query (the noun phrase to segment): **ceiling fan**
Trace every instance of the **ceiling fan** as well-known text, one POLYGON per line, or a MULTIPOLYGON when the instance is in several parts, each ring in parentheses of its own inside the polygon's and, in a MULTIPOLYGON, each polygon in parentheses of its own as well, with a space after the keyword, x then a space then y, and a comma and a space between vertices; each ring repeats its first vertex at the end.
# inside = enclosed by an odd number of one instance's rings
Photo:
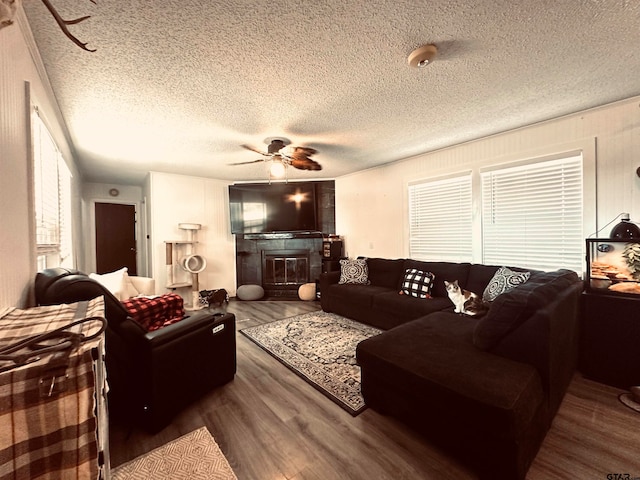
POLYGON ((242 165, 263 162, 272 162, 270 169, 270 175, 277 177, 283 176, 288 166, 303 170, 321 170, 322 166, 316 161, 311 159, 310 156, 317 153, 317 150, 309 147, 293 147, 293 152, 289 154, 281 152, 283 148, 291 143, 288 139, 280 137, 271 137, 264 140, 268 145, 267 152, 263 152, 248 145, 240 145, 244 148, 257 153, 265 157, 251 161, 234 163, 229 165, 242 165))

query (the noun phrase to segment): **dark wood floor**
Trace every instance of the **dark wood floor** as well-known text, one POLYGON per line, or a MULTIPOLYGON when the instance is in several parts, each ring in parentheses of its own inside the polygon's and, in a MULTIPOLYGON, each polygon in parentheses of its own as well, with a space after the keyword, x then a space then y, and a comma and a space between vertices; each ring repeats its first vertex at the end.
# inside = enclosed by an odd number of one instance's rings
MULTIPOLYGON (((209 429, 229 461, 239 480, 266 479, 324 480, 341 479, 393 480, 406 479, 474 479, 475 475, 400 423, 369 409, 354 418, 242 335, 237 334, 237 374, 234 381, 213 391, 179 415, 172 424, 156 435, 114 424, 110 431, 111 465, 116 466, 204 425, 209 429)), ((526 479, 606 479, 608 473, 628 473, 632 479, 640 476, 640 415, 621 404, 617 398, 620 390, 587 380, 576 374, 557 416, 526 479)), ((241 302, 232 300, 228 310, 236 314, 238 329, 319 309, 318 302, 282 301, 241 302)))

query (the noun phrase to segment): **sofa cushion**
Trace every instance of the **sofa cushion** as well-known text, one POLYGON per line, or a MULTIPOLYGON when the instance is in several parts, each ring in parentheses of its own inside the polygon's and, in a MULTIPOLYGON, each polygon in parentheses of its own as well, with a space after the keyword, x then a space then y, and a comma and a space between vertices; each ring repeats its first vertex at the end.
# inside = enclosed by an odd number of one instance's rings
POLYGON ((467 283, 460 287, 475 293, 481 297, 487 285, 499 267, 500 266, 493 266, 478 264, 472 264, 470 268, 467 283))
POLYGON ((354 284, 333 284, 328 287, 328 295, 332 300, 332 304, 343 303, 348 303, 353 305, 357 305, 363 308, 371 308, 374 297, 383 293, 390 292, 387 288, 370 285, 354 284))
POLYGON ((508 334, 528 319, 537 310, 550 302, 557 293, 567 288, 572 284, 580 281, 576 273, 572 271, 563 269, 553 272, 548 272, 536 274, 527 282, 519 285, 511 291, 498 296, 492 303, 487 315, 478 321, 473 337, 474 343, 478 348, 486 350, 493 348, 508 334))
POLYGON ((405 270, 401 286, 400 293, 412 297, 426 299, 431 297, 431 292, 436 277, 430 272, 426 272, 413 268, 405 270))
POLYGON ((539 375, 532 366, 478 350, 473 344, 473 333, 477 319, 450 313, 438 312, 425 317, 406 323, 372 338, 362 341, 357 348, 357 360, 363 371, 363 391, 366 400, 366 382, 368 370, 377 378, 383 378, 394 390, 423 400, 422 408, 440 416, 446 416, 455 425, 464 425, 464 431, 485 432, 488 437, 499 438, 518 438, 525 434, 528 426, 542 405, 544 397, 539 375))
MULTIPOLYGON (((446 288, 444 284, 444 280, 450 281, 457 280, 460 285, 465 285, 467 280, 468 275, 471 264, 467 263, 435 262, 420 261, 411 259, 406 259, 404 263, 404 269, 413 268, 423 271, 433 273, 436 279, 432 291, 432 296, 447 297, 446 288)), ((399 291, 401 287, 402 276, 396 288, 399 291)))
POLYGON ((343 259, 339 261, 341 269, 338 284, 359 284, 368 285, 371 283, 368 279, 368 267, 365 259, 343 259))
POLYGON ((503 266, 496 271, 484 290, 482 297, 483 301, 488 302, 492 302, 500 295, 510 291, 519 285, 526 282, 530 277, 530 272, 517 272, 503 266))
POLYGON ((435 297, 423 299, 400 294, 395 291, 389 291, 385 293, 380 293, 372 297, 372 306, 376 311, 385 312, 390 316, 395 316, 405 320, 412 320, 439 311, 453 309, 453 306, 449 299, 444 297, 435 297))
POLYGON ((367 258, 368 271, 368 275, 371 285, 381 286, 395 290, 404 271, 404 259, 393 259, 371 258, 367 258))

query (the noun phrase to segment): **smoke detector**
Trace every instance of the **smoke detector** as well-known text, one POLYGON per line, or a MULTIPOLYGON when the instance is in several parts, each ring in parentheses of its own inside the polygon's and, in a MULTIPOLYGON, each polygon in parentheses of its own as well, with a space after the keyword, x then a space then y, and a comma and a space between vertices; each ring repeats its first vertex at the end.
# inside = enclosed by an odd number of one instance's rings
POLYGON ((435 58, 437 54, 437 48, 434 44, 422 45, 424 46, 419 47, 410 53, 408 59, 408 63, 411 67, 418 68, 423 68, 427 66, 432 63, 435 58))

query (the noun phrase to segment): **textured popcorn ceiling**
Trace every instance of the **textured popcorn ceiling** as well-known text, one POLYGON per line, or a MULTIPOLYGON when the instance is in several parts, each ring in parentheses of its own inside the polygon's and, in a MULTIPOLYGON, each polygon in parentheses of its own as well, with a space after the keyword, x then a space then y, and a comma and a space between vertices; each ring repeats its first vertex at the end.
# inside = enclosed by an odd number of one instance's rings
POLYGON ((359 170, 640 94, 640 0, 439 0, 307 1, 281 0, 207 1, 203 0, 125 1, 51 0, 65 19, 91 15, 85 22, 68 28, 96 53, 83 52, 65 37, 40 0, 24 0, 24 7, 88 182, 140 183, 149 170, 236 180, 265 180, 263 163, 231 167, 229 163, 254 160, 260 156, 239 147, 244 143, 266 150, 265 137, 285 136, 295 145, 312 146, 320 151, 314 158, 325 167, 321 172, 290 171, 289 178, 333 178, 359 170), (414 48, 434 42, 440 51, 436 62, 422 71, 408 67, 407 56, 414 48))

